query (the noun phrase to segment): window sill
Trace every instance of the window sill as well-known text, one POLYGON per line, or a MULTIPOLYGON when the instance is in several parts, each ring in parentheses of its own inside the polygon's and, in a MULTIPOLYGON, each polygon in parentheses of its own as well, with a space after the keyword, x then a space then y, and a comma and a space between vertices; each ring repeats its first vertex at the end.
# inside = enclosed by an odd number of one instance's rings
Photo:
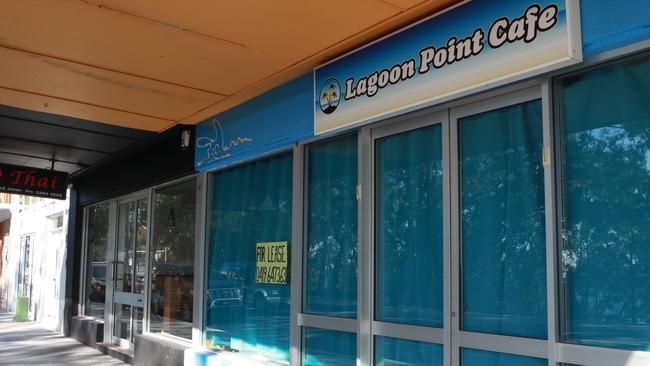
POLYGON ((233 352, 221 351, 200 347, 196 347, 185 350, 184 359, 184 366, 227 365, 252 366, 268 366, 272 365, 283 366, 287 364, 269 361, 268 359, 263 359, 258 356, 233 352))

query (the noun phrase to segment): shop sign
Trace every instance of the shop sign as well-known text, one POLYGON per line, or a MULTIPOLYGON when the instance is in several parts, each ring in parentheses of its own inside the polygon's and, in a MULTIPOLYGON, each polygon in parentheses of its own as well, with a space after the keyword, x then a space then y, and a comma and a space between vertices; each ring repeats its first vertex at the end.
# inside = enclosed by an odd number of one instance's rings
POLYGON ((68 174, 64 172, 4 164, 0 164, 0 192, 14 194, 65 200, 66 196, 68 174))
POLYGON ((323 133, 363 122, 370 122, 522 79, 582 61, 578 0, 547 0, 533 1, 511 0, 472 0, 465 2, 322 66, 314 70, 314 94, 315 134, 323 133))
POLYGON ((263 242, 261 243, 257 243, 256 250, 257 263, 256 268, 256 283, 265 284, 288 284, 288 242, 263 242))
POLYGON ((231 165, 248 159, 284 149, 300 141, 313 136, 313 111, 311 107, 313 78, 311 74, 306 74, 261 95, 245 103, 206 120, 196 126, 195 166, 198 171, 205 172, 231 165))

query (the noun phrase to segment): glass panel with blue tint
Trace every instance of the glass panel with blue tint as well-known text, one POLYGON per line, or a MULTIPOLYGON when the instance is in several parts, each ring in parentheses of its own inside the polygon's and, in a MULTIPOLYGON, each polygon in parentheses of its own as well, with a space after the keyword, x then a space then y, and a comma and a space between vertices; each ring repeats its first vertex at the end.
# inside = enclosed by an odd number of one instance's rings
POLYGON ((304 366, 356 366, 357 356, 356 345, 357 343, 356 334, 352 333, 327 330, 312 328, 305 328, 304 333, 304 359, 303 357, 304 366))
POLYGON ((375 340, 375 366, 442 366, 444 362, 443 345, 401 339, 377 336, 375 340))
POLYGON ((462 360, 461 365, 464 366, 548 366, 548 361, 544 359, 523 356, 485 351, 470 349, 462 349, 461 353, 462 360))
POLYGON ((376 141, 376 269, 376 320, 436 327, 443 327, 443 170, 441 125, 436 125, 383 138, 376 141))
POLYGON ((252 354, 266 362, 288 364, 289 356, 290 304, 290 284, 272 283, 258 280, 256 271, 257 257, 257 243, 276 242, 291 242, 292 179, 292 154, 284 154, 216 173, 212 177, 209 185, 211 196, 208 202, 207 271, 205 302, 205 342, 208 347, 236 352, 252 354))
POLYGON ((566 342, 631 350, 650 351, 650 98, 650 58, 644 57, 595 69, 589 72, 564 78, 559 82, 560 112, 562 127, 564 210, 560 261, 562 266, 563 295, 562 310, 564 317, 562 332, 566 342))
POLYGON ((358 172, 357 167, 357 135, 349 135, 337 139, 308 146, 307 199, 307 251, 305 255, 306 265, 306 312, 323 315, 352 318, 356 318, 357 302, 357 209, 356 189, 358 172))
POLYGON ((543 143, 541 101, 536 100, 460 119, 460 126, 462 278, 462 330, 469 331, 537 338, 547 338, 545 219, 544 214, 544 175, 542 161, 543 143))

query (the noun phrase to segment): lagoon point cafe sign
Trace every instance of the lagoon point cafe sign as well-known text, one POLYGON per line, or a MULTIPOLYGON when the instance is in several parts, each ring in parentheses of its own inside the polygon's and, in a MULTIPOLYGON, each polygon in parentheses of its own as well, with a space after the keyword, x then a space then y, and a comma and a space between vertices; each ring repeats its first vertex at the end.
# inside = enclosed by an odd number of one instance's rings
POLYGON ((533 4, 518 0, 473 0, 433 17, 323 66, 315 70, 315 132, 320 133, 389 115, 393 112, 427 104, 466 91, 475 91, 480 88, 508 82, 579 61, 582 55, 575 29, 577 22, 577 1, 539 1, 533 4))
POLYGON ((0 192, 14 194, 40 197, 56 199, 66 199, 67 182, 68 174, 64 172, 3 164, 0 164, 0 192))

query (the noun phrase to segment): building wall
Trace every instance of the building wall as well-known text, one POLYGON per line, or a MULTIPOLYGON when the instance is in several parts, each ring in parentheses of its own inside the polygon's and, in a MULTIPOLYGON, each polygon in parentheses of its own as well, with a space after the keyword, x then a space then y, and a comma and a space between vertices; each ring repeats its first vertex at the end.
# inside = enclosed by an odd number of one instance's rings
POLYGON ((23 260, 25 238, 30 237, 29 272, 29 282, 24 291, 30 298, 29 317, 46 327, 57 331, 62 329, 64 298, 64 291, 66 279, 64 268, 66 254, 65 235, 67 224, 67 213, 69 202, 65 200, 38 199, 29 197, 16 197, 11 204, 12 218, 12 224, 7 237, 7 243, 3 257, 5 261, 0 289, 8 311, 15 311, 16 300, 19 295, 20 271, 23 260))

